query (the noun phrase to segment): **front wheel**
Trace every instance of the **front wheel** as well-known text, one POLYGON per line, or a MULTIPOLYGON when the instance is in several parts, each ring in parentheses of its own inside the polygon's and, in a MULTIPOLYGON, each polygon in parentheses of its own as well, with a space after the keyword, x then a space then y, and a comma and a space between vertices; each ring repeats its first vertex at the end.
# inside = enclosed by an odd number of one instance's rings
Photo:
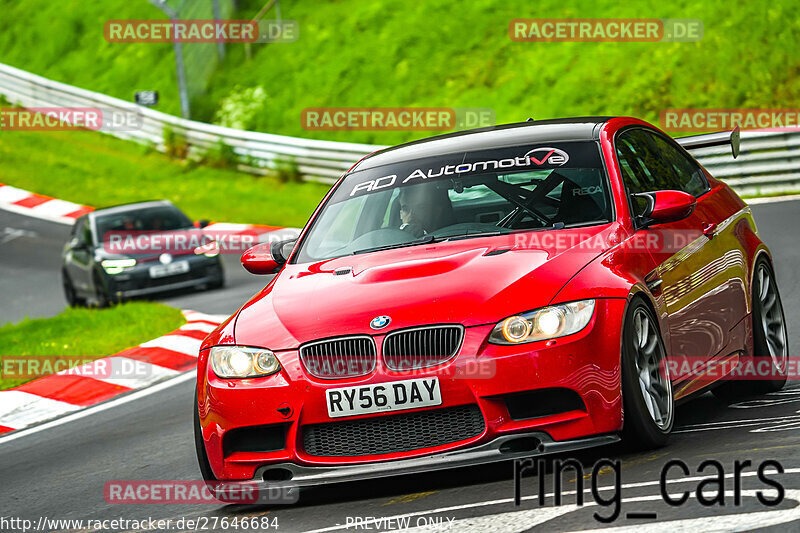
POLYGON ((674 423, 674 400, 664 344, 659 331, 655 317, 650 309, 640 298, 633 300, 624 322, 622 350, 622 386, 624 413, 624 421, 623 434, 626 444, 634 448, 647 449, 663 446, 667 441, 674 423))

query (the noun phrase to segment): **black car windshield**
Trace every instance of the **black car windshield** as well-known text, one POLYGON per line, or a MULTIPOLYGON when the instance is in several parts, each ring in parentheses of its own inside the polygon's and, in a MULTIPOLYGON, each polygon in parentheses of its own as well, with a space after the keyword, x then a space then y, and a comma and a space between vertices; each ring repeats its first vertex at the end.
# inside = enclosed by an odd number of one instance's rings
POLYGON ((316 218, 302 243, 294 262, 315 261, 391 248, 521 230, 555 228, 606 223, 610 221, 611 207, 610 196, 597 142, 586 141, 512 147, 415 160, 351 173, 339 185, 316 218))
POLYGON ((110 232, 143 231, 172 231, 194 227, 191 221, 184 213, 174 206, 157 206, 96 215, 95 222, 99 241, 103 241, 105 236, 110 232))

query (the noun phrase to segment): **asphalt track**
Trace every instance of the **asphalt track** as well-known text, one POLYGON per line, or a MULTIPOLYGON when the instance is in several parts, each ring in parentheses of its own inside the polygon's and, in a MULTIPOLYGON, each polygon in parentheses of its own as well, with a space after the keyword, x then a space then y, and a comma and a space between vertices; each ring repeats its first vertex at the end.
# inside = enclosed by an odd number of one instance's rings
MULTIPOLYGON (((790 382, 782 392, 727 406, 708 393, 677 408, 675 433, 667 447, 644 453, 629 452, 616 445, 579 454, 585 478, 569 472, 564 476, 564 505, 555 508, 549 495, 543 508, 532 496, 538 494, 538 477, 522 478, 522 505, 513 505, 514 487, 511 463, 351 484, 308 492, 296 506, 180 505, 112 505, 105 502, 103 488, 109 480, 197 480, 191 428, 192 379, 177 381, 77 419, 35 431, 0 438, 0 517, 67 519, 173 519, 172 532, 193 528, 174 529, 179 518, 207 518, 207 530, 224 530, 213 520, 260 516, 277 519, 278 531, 386 530, 427 525, 427 531, 572 531, 608 527, 615 531, 726 531, 731 530, 800 531, 800 381, 790 382), (717 472, 709 468, 698 474, 699 465, 708 459, 719 461, 726 475, 724 505, 702 506, 695 492, 701 482, 717 472), (616 474, 608 468, 591 477, 592 466, 601 458, 620 459, 621 502, 619 519, 605 526, 592 515, 610 516, 615 505, 598 505, 590 490, 593 482, 600 488, 599 497, 614 500, 616 474), (657 485, 663 466, 672 458, 682 459, 690 471, 686 476, 676 468, 668 473, 670 495, 690 491, 687 503, 673 508, 664 502, 657 485), (757 465, 766 460, 777 460, 786 473, 778 475, 768 468, 766 478, 779 482, 785 491, 783 502, 773 508, 759 502, 757 492, 774 499, 776 492, 756 475, 757 465), (751 461, 741 478, 742 501, 735 503, 734 461, 751 461), (583 506, 576 506, 574 491, 580 477, 587 492, 583 506), (398 519, 390 522, 370 521, 370 517, 398 519), (655 518, 630 513, 655 513, 655 518)), ((37 238, 23 235, 4 241, 7 230, 0 234, 0 321, 54 314, 64 306, 57 274, 59 248, 65 239, 66 228, 0 211, 0 227, 37 232, 37 238)), ((778 280, 789 325, 791 353, 800 354, 800 344, 793 332, 800 331, 800 201, 753 206, 759 230, 775 255, 778 280)), ((212 313, 231 312, 266 282, 236 269, 235 258, 226 259, 229 287, 220 291, 174 295, 165 300, 174 305, 212 313)), ((545 475, 545 492, 553 492, 552 475, 545 475)), ((709 496, 717 487, 707 484, 703 486, 709 496)), ((59 529, 83 531, 78 524, 59 529)), ((13 531, 12 527, 0 525, 0 531, 13 531)))

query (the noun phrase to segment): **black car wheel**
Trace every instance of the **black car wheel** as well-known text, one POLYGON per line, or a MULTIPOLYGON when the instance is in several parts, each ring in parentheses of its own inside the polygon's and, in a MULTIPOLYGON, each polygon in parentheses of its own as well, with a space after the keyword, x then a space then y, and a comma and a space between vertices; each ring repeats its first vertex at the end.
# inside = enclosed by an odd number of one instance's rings
POLYGON ((99 274, 96 271, 93 275, 93 282, 96 304, 97 307, 102 308, 108 307, 110 303, 110 299, 99 274))
POLYGON ((674 400, 664 344, 652 311, 641 299, 637 298, 632 301, 624 323, 622 349, 622 388, 624 412, 624 424, 623 433, 626 444, 632 448, 645 449, 663 446, 667 441, 674 422, 674 400))
POLYGON ((83 299, 78 297, 73 284, 66 270, 62 270, 61 274, 62 276, 62 284, 66 301, 70 307, 74 307, 85 306, 87 302, 83 299))
POLYGON ((773 270, 766 259, 761 258, 756 263, 751 290, 752 298, 753 366, 757 373, 756 379, 746 380, 739 377, 725 381, 712 391, 716 396, 725 401, 734 401, 750 395, 774 392, 783 388, 787 379, 787 365, 789 357, 788 338, 784 313, 773 270))

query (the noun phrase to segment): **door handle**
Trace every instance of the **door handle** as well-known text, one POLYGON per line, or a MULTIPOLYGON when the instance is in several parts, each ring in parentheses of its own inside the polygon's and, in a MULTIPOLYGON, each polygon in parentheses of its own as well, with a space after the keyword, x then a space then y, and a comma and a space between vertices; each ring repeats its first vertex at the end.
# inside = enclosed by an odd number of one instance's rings
POLYGON ((714 237, 717 228, 717 224, 715 223, 710 223, 706 225, 705 225, 702 231, 704 235, 710 239, 714 237))

